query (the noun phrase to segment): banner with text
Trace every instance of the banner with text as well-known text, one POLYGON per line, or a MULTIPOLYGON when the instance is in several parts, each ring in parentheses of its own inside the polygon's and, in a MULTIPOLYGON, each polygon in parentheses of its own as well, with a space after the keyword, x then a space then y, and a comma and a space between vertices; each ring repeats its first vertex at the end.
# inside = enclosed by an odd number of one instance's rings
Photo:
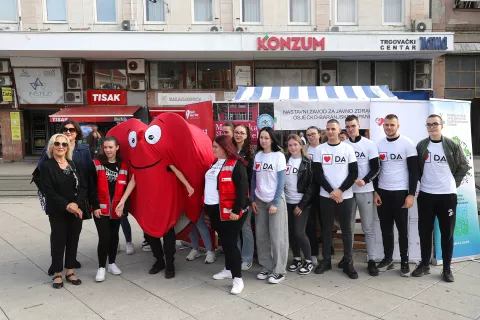
MULTIPOLYGON (((463 101, 435 100, 430 100, 430 112, 441 116, 444 122, 444 127, 442 133, 446 136, 451 138, 460 144, 469 162, 471 168, 457 190, 457 198, 456 225, 454 233, 454 240, 453 261, 458 261, 465 260, 480 256, 480 234, 477 207, 474 172, 473 163, 471 129, 470 116, 471 102, 463 101)), ((438 224, 438 220, 436 218, 434 232, 434 241, 435 247, 433 260, 435 264, 442 264, 441 236, 438 224)))
POLYGON ((282 100, 274 103, 275 130, 304 130, 311 126, 316 126, 321 129, 325 129, 327 121, 331 119, 335 119, 342 123, 347 116, 355 114, 359 119, 361 129, 368 129, 370 126, 370 100, 336 100, 314 101, 288 100, 282 100))
POLYGON ((18 100, 18 104, 64 104, 64 84, 62 78, 62 68, 14 68, 14 72, 16 84, 18 100))
MULTIPOLYGON (((425 119, 428 117, 429 101, 370 101, 370 139, 376 143, 381 139, 385 138, 385 134, 383 128, 383 124, 385 120, 385 116, 389 114, 395 114, 398 116, 400 125, 399 130, 400 134, 406 136, 412 140, 415 145, 422 139, 428 136, 425 127, 425 119)), ((413 261, 417 261, 421 260, 420 243, 418 232, 418 214, 417 201, 415 200, 413 207, 409 209, 409 258, 413 261)), ((375 252, 377 260, 381 260, 384 256, 382 236, 378 215, 376 214, 374 227, 376 240, 375 252)), ((397 227, 394 228, 395 236, 394 254, 393 259, 400 262, 397 227)), ((382 152, 382 150, 377 151, 382 152)))
MULTIPOLYGON (((255 147, 258 139, 258 135, 259 129, 258 131, 257 123, 254 121, 236 121, 235 124, 236 125, 242 124, 248 127, 250 131, 251 141, 252 145, 255 147)), ((222 131, 223 127, 224 124, 228 122, 229 121, 215 121, 215 136, 223 135, 222 131)))
POLYGON ((197 126, 205 132, 210 138, 213 142, 214 136, 213 106, 212 101, 206 101, 197 103, 185 105, 185 118, 188 123, 192 124, 197 126))

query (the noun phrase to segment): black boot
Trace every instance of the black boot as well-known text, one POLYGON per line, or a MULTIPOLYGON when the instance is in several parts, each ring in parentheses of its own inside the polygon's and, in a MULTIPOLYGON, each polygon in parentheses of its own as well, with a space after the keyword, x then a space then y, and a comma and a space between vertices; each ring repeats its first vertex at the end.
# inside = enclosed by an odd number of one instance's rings
POLYGON ((175 276, 175 268, 173 264, 172 265, 168 265, 166 268, 165 273, 165 278, 167 279, 174 278, 175 276))
POLYGON ((152 267, 149 271, 149 274, 156 274, 162 270, 165 269, 165 263, 163 259, 162 260, 158 260, 154 263, 152 267))
POLYGON ((453 273, 452 273, 450 268, 448 268, 444 267, 441 274, 442 278, 443 281, 448 282, 454 282, 454 278, 453 273))

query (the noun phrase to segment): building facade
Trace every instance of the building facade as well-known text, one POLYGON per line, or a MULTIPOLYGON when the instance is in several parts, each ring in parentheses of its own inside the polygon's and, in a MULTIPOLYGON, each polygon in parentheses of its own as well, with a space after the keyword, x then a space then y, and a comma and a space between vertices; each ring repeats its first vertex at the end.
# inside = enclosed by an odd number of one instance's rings
MULTIPOLYGON (((446 28, 433 29, 430 0, 257 0, 33 0, 6 0, 6 9, 0 13, 0 77, 5 80, 3 86, 14 88, 14 101, 0 104, 3 159, 19 160, 25 156, 38 154, 49 136, 57 130, 59 122, 68 117, 85 123, 100 122, 105 130, 130 116, 144 117, 156 115, 167 110, 182 113, 186 103, 210 99, 216 101, 213 107, 223 111, 239 86, 324 86, 388 85, 391 91, 403 92, 422 91, 431 92, 439 86, 436 77, 437 69, 441 69, 437 58, 454 51, 454 34, 446 28), (12 112, 20 112, 22 136, 20 143, 9 136, 12 112), (115 101, 117 94, 124 98, 115 101)), ((230 112, 214 112, 217 122, 229 120, 252 123, 265 106, 251 105, 236 105, 230 112)))

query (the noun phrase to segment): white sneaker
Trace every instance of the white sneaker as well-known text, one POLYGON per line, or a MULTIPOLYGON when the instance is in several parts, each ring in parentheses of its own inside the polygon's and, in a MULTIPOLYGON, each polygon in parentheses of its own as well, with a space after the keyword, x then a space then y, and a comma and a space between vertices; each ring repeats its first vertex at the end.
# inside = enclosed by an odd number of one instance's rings
POLYGON ((105 276, 106 272, 105 268, 99 268, 97 271, 97 273, 95 279, 96 282, 103 282, 105 280, 105 276))
POLYGON ((229 270, 223 269, 222 271, 214 275, 213 274, 213 279, 218 280, 227 279, 231 279, 232 277, 231 271, 229 270))
POLYGON ((186 260, 191 261, 192 261, 201 256, 200 252, 197 250, 196 249, 192 249, 188 255, 187 254, 186 260))
POLYGON ((269 278, 271 276, 271 272, 270 272, 265 269, 264 269, 258 274, 257 275, 257 279, 260 280, 265 280, 269 278))
POLYGON ((281 274, 278 274, 274 273, 268 278, 268 282, 272 284, 277 284, 285 280, 285 276, 281 274))
POLYGON ((126 255, 130 255, 134 254, 135 250, 134 246, 132 242, 127 242, 126 245, 126 255))
POLYGON ((316 256, 312 256, 311 258, 313 266, 317 266, 318 265, 318 261, 316 256))
POLYGON ((211 251, 208 251, 206 255, 205 263, 208 264, 214 263, 216 259, 216 257, 215 252, 211 251))
POLYGON ((108 272, 114 275, 120 275, 122 272, 121 271, 115 263, 111 264, 108 264, 108 272))
POLYGON ((231 290, 231 294, 237 295, 241 293, 244 288, 244 284, 242 278, 234 278, 233 281, 233 286, 231 290))
POLYGON ((244 262, 243 261, 241 268, 242 271, 246 271, 250 269, 252 267, 253 263, 254 262, 248 262, 250 263, 244 262))
POLYGON ((142 251, 147 252, 151 252, 151 248, 149 244, 145 241, 142 244, 142 251))

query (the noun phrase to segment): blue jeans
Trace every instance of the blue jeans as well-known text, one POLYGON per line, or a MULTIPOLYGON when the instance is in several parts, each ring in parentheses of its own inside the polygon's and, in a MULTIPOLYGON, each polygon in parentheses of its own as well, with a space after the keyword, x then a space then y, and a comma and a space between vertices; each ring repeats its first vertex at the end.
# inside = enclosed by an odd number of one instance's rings
POLYGON ((121 220, 121 226, 127 243, 130 242, 132 242, 132 233, 130 224, 128 220, 128 215, 122 215, 121 220))
POLYGON ((237 245, 241 253, 243 263, 249 263, 253 261, 254 249, 254 238, 251 225, 252 209, 248 208, 247 216, 238 237, 237 245), (243 239, 243 245, 241 244, 243 239))
POLYGON ((203 210, 196 224, 194 224, 192 229, 190 233, 190 237, 192 242, 192 248, 194 249, 198 249, 199 243, 199 239, 198 234, 199 232, 201 236, 204 244, 207 251, 212 251, 212 245, 210 231, 207 226, 205 222, 205 218, 203 210))

